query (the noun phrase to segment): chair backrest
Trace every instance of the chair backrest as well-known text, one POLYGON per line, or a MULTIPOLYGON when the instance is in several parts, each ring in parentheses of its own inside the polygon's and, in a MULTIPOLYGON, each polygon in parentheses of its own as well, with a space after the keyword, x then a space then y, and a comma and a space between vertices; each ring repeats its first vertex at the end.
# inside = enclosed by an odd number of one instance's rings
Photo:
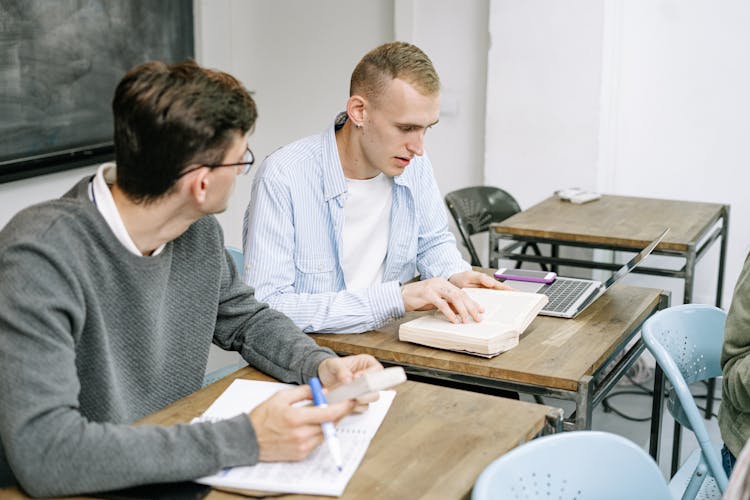
POLYGON ((244 271, 244 259, 243 252, 239 249, 235 247, 230 246, 226 246, 226 251, 230 254, 239 273, 241 278, 243 277, 244 271))
POLYGON ((647 347, 654 357, 672 386, 667 404, 668 409, 676 421, 693 432, 701 448, 703 459, 721 491, 726 491, 727 478, 722 466, 720 457, 711 441, 706 427, 689 388, 689 384, 720 376, 722 372, 720 361, 726 316, 725 311, 712 306, 701 304, 686 304, 672 307, 658 312, 645 322, 642 331, 642 336, 647 347))
POLYGON ((666 481, 654 460, 642 449, 627 439, 611 433, 595 431, 573 431, 538 438, 514 449, 497 459, 485 468, 475 484, 472 494, 472 500, 507 499, 592 498, 623 499, 644 498, 658 500, 671 498, 666 481))
POLYGON ((451 214, 455 221, 463 241, 471 256, 471 264, 475 266, 482 266, 478 255, 471 241, 470 236, 487 230, 490 223, 499 222, 521 211, 519 204, 510 194, 500 188, 488 186, 473 186, 453 191, 445 195, 445 202, 451 214))

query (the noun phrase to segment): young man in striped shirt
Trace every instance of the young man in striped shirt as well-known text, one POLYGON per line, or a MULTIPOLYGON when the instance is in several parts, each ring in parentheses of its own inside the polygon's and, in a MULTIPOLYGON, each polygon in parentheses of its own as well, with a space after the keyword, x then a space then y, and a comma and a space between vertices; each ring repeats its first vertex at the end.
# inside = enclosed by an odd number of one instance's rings
POLYGON ((365 55, 354 70, 346 109, 325 132, 287 145, 270 155, 259 169, 252 188, 252 198, 245 217, 245 280, 256 289, 256 297, 288 315, 304 332, 356 333, 371 330, 409 311, 438 308, 454 323, 481 318, 482 309, 460 289, 466 287, 507 288, 489 276, 473 271, 462 258, 447 225, 445 210, 424 146, 424 133, 438 122, 440 103, 440 80, 429 58, 417 47, 400 41, 377 47, 365 55))

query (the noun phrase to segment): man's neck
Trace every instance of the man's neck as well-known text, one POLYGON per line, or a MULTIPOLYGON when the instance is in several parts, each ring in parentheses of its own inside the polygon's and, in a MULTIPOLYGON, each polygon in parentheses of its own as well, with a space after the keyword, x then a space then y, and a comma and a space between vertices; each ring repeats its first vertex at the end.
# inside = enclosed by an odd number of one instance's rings
POLYGON ((345 177, 349 179, 369 179, 378 175, 379 171, 371 167, 366 161, 362 154, 361 149, 357 135, 358 131, 352 124, 351 120, 347 120, 341 128, 335 132, 335 139, 340 160, 345 177))
POLYGON ((145 256, 151 255, 160 246, 179 237, 194 222, 200 218, 200 214, 196 214, 176 197, 166 196, 159 200, 147 204, 135 203, 126 196, 118 186, 115 184, 110 187, 116 208, 128 233, 141 254, 145 256))

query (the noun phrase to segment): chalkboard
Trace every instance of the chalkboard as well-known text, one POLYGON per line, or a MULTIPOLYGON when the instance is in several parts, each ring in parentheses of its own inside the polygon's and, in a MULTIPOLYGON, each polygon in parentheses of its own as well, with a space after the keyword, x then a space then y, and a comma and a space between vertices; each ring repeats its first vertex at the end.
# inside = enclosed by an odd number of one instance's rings
POLYGON ((194 56, 193 0, 0 0, 0 183, 94 163, 113 158, 111 102, 116 85, 129 68, 154 59, 173 63, 194 56))

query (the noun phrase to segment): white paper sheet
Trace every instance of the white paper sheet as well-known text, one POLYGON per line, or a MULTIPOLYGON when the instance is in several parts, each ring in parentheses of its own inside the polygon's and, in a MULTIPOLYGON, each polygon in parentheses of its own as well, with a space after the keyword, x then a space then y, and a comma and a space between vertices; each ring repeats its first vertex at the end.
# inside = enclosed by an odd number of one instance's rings
MULTIPOLYGON (((276 492, 340 496, 363 458, 371 441, 389 409, 396 391, 381 391, 379 400, 371 404, 367 412, 344 417, 336 427, 343 454, 343 471, 338 471, 324 442, 305 460, 297 462, 260 463, 254 466, 227 468, 216 474, 198 479, 199 483, 220 487, 276 492)), ((247 413, 279 390, 294 386, 278 383, 237 379, 227 389, 196 421, 215 421, 230 418, 242 413, 247 413)))

